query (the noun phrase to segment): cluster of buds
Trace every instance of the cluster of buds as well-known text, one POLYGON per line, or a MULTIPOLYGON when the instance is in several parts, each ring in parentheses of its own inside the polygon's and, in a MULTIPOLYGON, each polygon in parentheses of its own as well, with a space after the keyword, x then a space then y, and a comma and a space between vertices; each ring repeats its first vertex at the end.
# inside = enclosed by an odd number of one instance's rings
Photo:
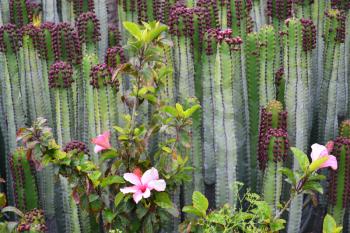
POLYGON ((17 52, 21 46, 21 42, 20 44, 21 38, 21 34, 20 30, 17 29, 16 25, 12 24, 7 24, 0 27, 0 52, 8 52, 12 51, 13 52, 17 52), (7 47, 8 44, 12 47, 10 48, 7 47))
POLYGON ((219 19, 219 8, 217 2, 217 0, 198 0, 197 2, 197 6, 205 9, 209 9, 209 12, 212 12, 212 16, 211 14, 210 17, 214 17, 210 19, 211 23, 213 24, 210 26, 216 28, 220 26, 219 19))
POLYGON ((305 51, 309 51, 315 48, 316 48, 316 27, 313 22, 312 20, 306 19, 301 19, 300 21, 302 25, 302 36, 303 50, 305 51))
POLYGON ((62 61, 58 61, 51 65, 49 73, 49 87, 52 88, 69 88, 74 81, 72 75, 73 77, 73 70, 72 66, 68 63, 62 61))
POLYGON ((120 46, 115 46, 111 48, 108 48, 105 57, 105 62, 108 66, 110 68, 117 68, 118 65, 126 62, 125 54, 124 53, 124 49, 120 46))
POLYGON ((287 155, 287 152, 289 147, 287 131, 287 112, 283 110, 283 106, 279 101, 273 100, 267 106, 261 110, 260 126, 259 135, 258 154, 259 166, 262 171, 266 168, 266 164, 268 160, 268 152, 271 140, 273 139, 273 148, 274 160, 275 162, 285 160, 287 155))
POLYGON ((35 27, 33 24, 27 24, 21 28, 21 32, 22 38, 23 40, 24 36, 28 36, 31 38, 36 49, 38 49, 38 51, 40 51, 42 46, 41 47, 42 42, 41 44, 42 37, 41 36, 40 28, 35 27))
POLYGON ((267 14, 269 17, 276 18, 280 20, 284 20, 289 18, 292 16, 293 10, 292 8, 293 4, 293 0, 286 0, 288 1, 282 0, 267 0, 267 14))
POLYGON ((73 8, 75 16, 79 16, 81 14, 85 12, 91 11, 92 13, 94 10, 94 0, 71 0, 73 3, 73 8))
POLYGON ((63 151, 67 153, 75 150, 78 154, 79 153, 89 154, 89 150, 87 145, 83 142, 76 140, 70 141, 72 142, 67 143, 63 149, 63 151))
POLYGON ((9 6, 10 12, 10 22, 17 25, 17 26, 21 27, 31 22, 33 17, 33 15, 38 14, 41 10, 41 5, 37 3, 30 2, 29 0, 10 0, 9 6))
MULTIPOLYGON (((45 22, 41 24, 39 29, 37 29, 38 36, 38 38, 39 36, 38 43, 36 43, 39 54, 41 58, 45 59, 49 59, 48 54, 50 50, 54 55, 54 49, 52 43, 48 43, 49 41, 51 42, 55 41, 52 39, 57 37, 56 24, 51 22, 45 22)), ((50 58, 54 60, 55 57, 50 58)))
POLYGON ((344 180, 339 180, 339 174, 340 170, 333 170, 330 172, 329 183, 329 200, 332 205, 336 205, 337 201, 337 188, 339 185, 343 185, 342 200, 343 208, 349 207, 350 195, 350 120, 345 120, 347 121, 343 121, 340 127, 339 137, 335 139, 332 153, 337 159, 338 164, 340 164, 341 156, 345 156, 345 168, 343 176, 344 180))
POLYGON ((92 67, 90 75, 91 79, 90 83, 93 87, 97 89, 103 87, 101 86, 106 86, 111 85, 117 92, 119 89, 119 80, 117 79, 114 80, 116 81, 112 81, 111 76, 112 78, 112 73, 110 68, 108 68, 107 64, 103 63, 104 64, 99 64, 92 67))
POLYGON ((87 13, 83 13, 77 18, 76 25, 81 43, 97 43, 100 39, 100 23, 95 14, 96 13, 90 12, 85 12, 87 13))
POLYGON ((121 44, 122 39, 121 34, 117 26, 110 24, 108 27, 108 46, 111 47, 116 46, 121 44))
POLYGON ((233 37, 232 34, 232 30, 230 29, 221 30, 219 29, 210 29, 208 30, 207 31, 207 35, 205 39, 206 43, 206 54, 209 55, 213 54, 212 45, 213 40, 217 43, 221 44, 222 43, 227 43, 231 48, 231 50, 239 50, 240 46, 243 42, 243 40, 239 37, 233 37))
POLYGON ((350 1, 348 0, 331 0, 331 7, 335 9, 341 9, 345 11, 350 9, 350 1))
POLYGON ((282 65, 277 71, 275 74, 275 83, 277 87, 280 86, 281 82, 283 78, 284 72, 284 68, 282 65))
MULTIPOLYGON (((247 1, 239 0, 234 0, 234 3, 231 3, 231 0, 228 0, 227 5, 227 23, 228 27, 232 27, 233 25, 233 17, 235 18, 237 23, 237 27, 240 27, 241 25, 241 20, 245 19, 245 18, 249 19, 250 17, 250 12, 252 8, 252 0, 245 0, 247 1), (236 15, 232 15, 232 8, 231 4, 234 4, 235 14, 236 15)), ((251 29, 249 26, 247 32, 247 33, 251 32, 248 30, 251 29)))
POLYGON ((210 20, 210 14, 207 8, 198 7, 188 8, 181 4, 177 4, 171 8, 169 18, 169 30, 172 35, 181 36, 185 36, 193 38, 195 31, 194 19, 197 18, 198 24, 198 31, 201 39, 203 38, 204 34, 209 28, 211 24, 210 20))
POLYGON ((48 231, 48 229, 45 222, 45 219, 43 210, 38 209, 34 209, 26 213, 19 223, 17 227, 17 231, 20 232, 38 232, 43 233, 48 231))
POLYGON ((344 12, 340 12, 337 16, 338 24, 338 26, 336 30, 336 41, 339 43, 343 43, 345 42, 346 34, 346 14, 344 12))
POLYGON ((54 34, 52 36, 53 43, 53 47, 56 58, 56 60, 63 60, 73 64, 80 64, 82 59, 82 52, 81 45, 80 43, 78 34, 70 24, 65 22, 63 22, 56 25, 54 34))

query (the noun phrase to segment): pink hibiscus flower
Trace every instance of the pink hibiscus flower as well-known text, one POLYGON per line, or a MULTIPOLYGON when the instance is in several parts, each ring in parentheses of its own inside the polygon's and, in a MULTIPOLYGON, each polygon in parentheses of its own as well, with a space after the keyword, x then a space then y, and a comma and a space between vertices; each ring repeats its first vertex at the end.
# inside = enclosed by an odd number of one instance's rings
POLYGON ((330 154, 330 153, 333 148, 332 144, 334 143, 330 142, 325 146, 321 145, 316 143, 311 146, 312 150, 311 155, 312 161, 315 161, 321 158, 326 157, 328 158, 325 162, 321 164, 320 168, 323 168, 330 167, 334 170, 336 170, 338 166, 337 165, 337 160, 335 156, 331 155, 330 154))
POLYGON ((119 190, 124 194, 133 193, 133 198, 136 204, 137 203, 143 198, 147 199, 146 198, 150 197, 152 189, 153 190, 155 190, 159 192, 164 191, 166 187, 166 183, 164 179, 159 179, 159 177, 157 169, 152 167, 152 168, 148 170, 142 175, 143 174, 139 172, 129 173, 125 173, 123 177, 125 177, 123 178, 134 185, 135 186, 126 187, 119 190))
POLYGON ((111 132, 107 131, 102 134, 97 136, 97 137, 92 139, 92 143, 95 144, 94 152, 97 153, 99 153, 101 151, 106 150, 111 148, 110 142, 109 141, 110 133, 111 132))

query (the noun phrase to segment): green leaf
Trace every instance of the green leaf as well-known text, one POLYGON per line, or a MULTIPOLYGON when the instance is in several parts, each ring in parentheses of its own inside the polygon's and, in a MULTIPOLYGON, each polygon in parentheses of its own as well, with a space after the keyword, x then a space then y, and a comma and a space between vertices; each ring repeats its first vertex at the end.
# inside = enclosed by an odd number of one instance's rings
POLYGON ((174 107, 170 106, 165 106, 163 109, 163 111, 175 117, 177 116, 177 111, 174 107))
POLYGON ((120 192, 115 196, 114 203, 115 207, 118 207, 120 203, 124 198, 124 194, 121 192, 120 192))
POLYGON ((209 204, 208 200, 202 193, 198 191, 194 191, 192 196, 193 206, 195 208, 200 211, 203 215, 204 217, 206 214, 206 212, 209 206, 209 204))
POLYGON ((306 154, 297 148, 293 147, 290 148, 297 160, 301 168, 304 172, 306 172, 310 164, 308 157, 306 154))
POLYGON ((322 194, 323 194, 323 189, 322 185, 318 182, 314 181, 309 181, 305 183, 303 187, 303 190, 310 190, 318 192, 322 194))
POLYGON ((104 161, 108 160, 109 159, 113 159, 117 157, 118 155, 117 151, 112 149, 108 149, 110 150, 105 150, 101 152, 101 160, 104 161))
POLYGON ((88 175, 89 178, 93 184, 94 187, 96 188, 100 183, 99 179, 101 176, 102 175, 100 171, 95 171, 89 174, 88 175))
POLYGON ((327 158, 329 157, 325 156, 323 157, 322 157, 312 162, 309 167, 309 171, 312 172, 320 168, 321 165, 329 159, 327 158))
POLYGON ((195 105, 185 111, 185 117, 188 118, 192 116, 197 110, 201 108, 200 105, 196 104, 198 105, 195 105))
POLYGON ((327 214, 324 219, 323 224, 323 231, 321 232, 326 233, 336 233, 341 232, 342 228, 343 227, 337 227, 336 222, 332 216, 328 214, 327 214))
POLYGON ((279 170, 283 175, 287 176, 287 182, 292 184, 295 185, 296 183, 296 179, 294 174, 292 170, 288 168, 282 168, 279 170))
POLYGON ((126 22, 128 21, 124 22, 123 21, 123 25, 126 30, 133 36, 137 39, 140 40, 142 39, 142 33, 138 25, 132 22, 126 22))
POLYGON ((112 223, 113 219, 117 216, 117 213, 113 213, 111 210, 107 209, 105 210, 104 210, 103 214, 104 218, 107 223, 112 223))
POLYGON ((199 217, 204 217, 202 212, 192 206, 185 206, 182 208, 182 212, 193 214, 199 217))
POLYGON ((168 208, 172 208, 173 206, 173 204, 168 193, 164 192, 157 192, 155 195, 155 204, 162 208, 166 209, 168 208))
POLYGON ((104 189, 104 187, 114 184, 121 184, 125 183, 125 181, 122 176, 113 175, 115 176, 110 176, 103 178, 101 182, 101 185, 104 189))
POLYGON ((0 193, 0 208, 4 207, 6 204, 6 197, 4 193, 0 193))
POLYGON ((15 207, 9 206, 6 207, 1 210, 2 213, 10 212, 14 213, 22 218, 24 217, 24 215, 20 210, 15 207))
POLYGON ((176 109, 179 116, 184 117, 184 111, 182 105, 178 103, 176 103, 176 109))

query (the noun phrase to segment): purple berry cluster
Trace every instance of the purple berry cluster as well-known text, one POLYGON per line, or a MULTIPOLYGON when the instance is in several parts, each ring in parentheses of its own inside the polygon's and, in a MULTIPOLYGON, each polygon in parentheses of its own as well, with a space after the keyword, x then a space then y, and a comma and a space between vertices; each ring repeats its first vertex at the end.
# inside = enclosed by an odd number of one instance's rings
POLYGON ((53 42, 53 48, 56 58, 56 60, 63 60, 73 64, 80 64, 82 57, 82 51, 80 42, 78 34, 70 24, 66 22, 62 22, 62 23, 57 24, 55 28, 56 28, 55 32, 52 36, 53 42))
POLYGON ((345 11, 350 9, 350 1, 348 0, 331 0, 331 7, 335 9, 340 9, 345 11))
POLYGON ((282 0, 267 0, 267 14, 269 17, 276 18, 280 20, 284 20, 290 18, 292 15, 293 8, 292 10, 292 8, 293 0, 286 0, 288 1, 282 0))
POLYGON ((274 157, 274 161, 277 162, 284 161, 287 157, 289 145, 288 136, 287 131, 283 129, 279 128, 275 129, 276 128, 269 128, 262 139, 262 141, 259 141, 259 157, 258 155, 259 165, 260 169, 263 170, 267 167, 266 166, 268 160, 268 156, 269 146, 272 138, 274 138, 273 153, 274 157))
POLYGON ((110 67, 109 69, 106 63, 102 63, 104 64, 99 64, 92 67, 90 75, 91 78, 90 83, 93 87, 97 89, 103 87, 101 86, 106 86, 111 85, 114 89, 118 91, 119 89, 119 82, 117 78, 115 81, 113 81, 111 80, 112 74, 110 67))
POLYGON ((220 44, 222 43, 226 43, 230 46, 232 50, 239 50, 240 46, 243 42, 243 40, 239 37, 233 37, 232 34, 232 29, 227 29, 223 30, 217 29, 208 29, 207 32, 205 40, 206 44, 206 53, 207 55, 211 55, 213 54, 213 50, 212 45, 213 41, 220 44))
POLYGON ((78 32, 80 40, 80 43, 97 43, 100 39, 100 23, 98 19, 94 12, 85 12, 87 13, 83 13, 77 18, 76 25, 78 32))
POLYGON ((336 41, 339 43, 343 43, 345 42, 346 34, 346 13, 341 11, 337 16, 338 24, 338 26, 336 30, 336 41))
POLYGON ((10 0, 9 4, 10 14, 10 22, 17 25, 17 26, 21 27, 31 22, 32 20, 33 14, 38 14, 38 13, 41 9, 41 5, 37 3, 34 3, 28 0, 10 0))
POLYGON ((212 12, 213 16, 210 17, 214 17, 210 19, 210 20, 212 24, 211 27, 218 28, 220 24, 219 23, 219 10, 218 5, 216 0, 198 0, 197 2, 197 6, 205 9, 209 9, 209 12, 212 12))
POLYGON ((275 82, 276 86, 280 86, 281 82, 283 78, 284 72, 284 68, 282 65, 277 71, 275 74, 275 82))
POLYGON ((309 51, 315 48, 316 48, 316 27, 313 22, 312 20, 306 19, 300 19, 300 21, 302 25, 302 46, 304 51, 309 51))
POLYGON ((110 24, 108 27, 108 46, 110 47, 117 46, 121 45, 122 39, 121 33, 120 32, 117 26, 110 24))
POLYGON ((20 44, 21 38, 21 31, 17 29, 16 25, 12 24, 6 24, 0 27, 0 52, 8 52, 12 51, 13 52, 17 52, 21 46, 21 42, 20 44), (11 46, 11 48, 6 47, 8 42, 11 46))
POLYGON ((268 160, 268 149, 270 142, 270 140, 273 136, 275 139, 274 148, 273 152, 275 157, 274 156, 274 161, 281 161, 286 158, 289 145, 288 141, 287 128, 287 112, 282 109, 283 107, 281 103, 277 101, 271 101, 266 108, 262 108, 261 112, 260 123, 259 135, 258 154, 259 166, 262 171, 266 168, 266 164, 268 160), (277 125, 273 126, 273 114, 277 114, 277 125))
MULTIPOLYGON (((342 151, 343 150, 345 150, 345 169, 344 182, 343 203, 343 208, 345 208, 349 206, 350 196, 350 138, 341 136, 334 141, 334 148, 332 152, 332 153, 337 159, 338 164, 340 163, 340 159, 342 151)), ((329 189, 328 197, 331 204, 335 205, 337 201, 337 186, 338 174, 338 170, 332 170, 331 172, 330 170, 329 183, 329 189)))
POLYGON ((75 150, 79 153, 89 154, 89 150, 87 145, 83 142, 76 140, 70 141, 72 142, 67 143, 63 149, 63 151, 67 153, 71 151, 75 150))
POLYGON ((17 227, 17 231, 20 232, 38 232, 43 233, 48 231, 48 229, 45 222, 45 219, 43 210, 39 209, 34 209, 30 211, 26 213, 25 213, 24 217, 21 219, 17 227))
POLYGON ((51 65, 49 73, 49 87, 52 88, 69 88, 74 81, 72 77, 73 75, 73 69, 71 65, 70 64, 63 61, 59 61, 51 65))
POLYGON ((74 14, 77 16, 85 12, 91 11, 92 13, 94 10, 94 1, 92 0, 70 0, 73 2, 73 6, 74 14), (87 5, 87 9, 86 7, 87 5))
POLYGON ((115 46, 111 48, 108 48, 105 57, 105 63, 109 66, 107 67, 116 69, 118 65, 126 62, 125 54, 124 53, 124 49, 120 46, 115 46))

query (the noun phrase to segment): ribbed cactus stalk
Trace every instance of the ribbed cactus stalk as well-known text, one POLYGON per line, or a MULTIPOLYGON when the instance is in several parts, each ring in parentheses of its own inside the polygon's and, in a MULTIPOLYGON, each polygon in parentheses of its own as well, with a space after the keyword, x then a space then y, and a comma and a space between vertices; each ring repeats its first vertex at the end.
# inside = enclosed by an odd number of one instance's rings
POLYGON ((92 0, 70 0, 73 4, 73 8, 75 16, 77 17, 81 15, 82 13, 89 12, 93 12, 94 10, 94 1, 92 0))
POLYGON ((17 56, 21 44, 20 31, 12 24, 8 24, 0 27, 0 53, 4 62, 3 65, 4 70, 2 75, 3 91, 3 96, 5 115, 7 123, 7 135, 5 135, 7 144, 9 146, 8 151, 13 150, 16 146, 16 131, 25 124, 26 120, 24 109, 24 104, 25 100, 21 92, 20 83, 20 70, 17 56))
POLYGON ((27 159, 27 151, 23 148, 19 147, 10 155, 9 160, 10 167, 13 180, 13 186, 15 197, 15 201, 16 207, 23 211, 28 211, 39 207, 38 192, 36 184, 35 171, 34 163, 27 159))
MULTIPOLYGON (((305 151, 308 146, 309 134, 311 127, 311 112, 306 109, 310 109, 311 97, 310 80, 312 80, 311 52, 315 45, 315 39, 316 34, 311 20, 290 18, 286 21, 284 29, 282 33, 284 45, 284 72, 286 84, 285 87, 285 101, 286 109, 288 109, 288 132, 290 144, 305 151)), ((299 230, 301 220, 302 206, 302 197, 298 197, 292 201, 289 218, 288 231, 292 233, 297 233, 299 230)), ((293 170, 295 171, 299 169, 297 161, 293 161, 293 170)))
POLYGON ((42 64, 38 54, 37 49, 40 50, 41 44, 40 29, 31 24, 22 27, 22 47, 20 51, 20 59, 21 65, 23 70, 21 80, 22 93, 26 98, 28 105, 26 110, 30 122, 39 117, 43 117, 49 120, 50 123, 53 123, 52 118, 50 98, 47 75, 42 75, 42 69, 43 65, 46 66, 46 64, 42 64))
POLYGON ((76 24, 81 44, 85 44, 87 52, 87 53, 91 54, 92 53, 97 52, 97 44, 100 39, 100 24, 96 16, 93 12, 85 12, 87 13, 82 13, 78 18, 76 24))
POLYGON ((31 3, 30 1, 26 0, 10 0, 10 6, 9 4, 10 12, 10 19, 11 23, 15 24, 20 27, 30 23, 32 20, 33 13, 39 8, 39 5, 35 3, 31 3))
POLYGON ((34 209, 24 214, 24 216, 20 221, 17 226, 16 231, 19 232, 25 232, 29 233, 33 232, 38 233, 44 233, 48 231, 48 229, 46 225, 44 213, 42 210, 38 209, 34 209))
POLYGON ((58 143, 61 145, 70 141, 73 135, 74 125, 74 120, 72 116, 73 112, 71 109, 73 105, 72 100, 72 93, 70 87, 74 81, 72 77, 73 75, 73 70, 72 66, 68 63, 61 61, 59 61, 51 65, 49 73, 49 88, 53 89, 54 95, 55 113, 56 135, 58 143))
POLYGON ((269 102, 266 108, 263 108, 261 112, 261 117, 259 137, 259 152, 258 154, 259 166, 264 175, 263 184, 263 193, 264 199, 271 207, 273 211, 277 213, 282 190, 282 175, 279 171, 283 166, 283 161, 286 159, 289 147, 287 135, 287 112, 283 111, 283 105, 279 102, 274 100, 269 102))
POLYGON ((213 93, 214 91, 214 124, 212 127, 214 128, 216 172, 216 205, 219 206, 228 202, 234 205, 232 184, 236 181, 236 169, 238 150, 238 140, 239 134, 245 131, 242 125, 242 121, 238 117, 237 111, 241 111, 240 106, 243 101, 239 89, 242 89, 240 74, 240 67, 236 65, 239 64, 240 58, 239 52, 242 41, 239 37, 232 37, 232 29, 222 30, 214 30, 210 33, 216 44, 217 49, 214 70, 213 93), (222 192, 226 186, 225 192, 222 192))
POLYGON ((117 26, 113 25, 109 25, 108 30, 108 47, 110 48, 116 46, 121 46, 122 42, 122 37, 120 32, 117 26))
POLYGON ((338 93, 337 85, 340 80, 340 61, 345 58, 341 54, 341 45, 345 40, 345 24, 346 16, 344 12, 335 9, 335 10, 332 9, 325 13, 324 36, 323 34, 324 41, 323 68, 323 72, 320 89, 319 106, 317 115, 318 119, 319 139, 323 142, 333 138, 336 134, 337 128, 338 111, 344 106, 337 106, 337 99, 341 93, 338 93))
POLYGON ((91 76, 90 84, 94 88, 93 93, 95 116, 95 125, 97 134, 101 134, 105 131, 110 129, 118 123, 118 112, 117 99, 116 97, 119 90, 119 80, 112 81, 111 78, 112 74, 111 71, 105 63, 99 64, 92 67, 90 76, 91 76))
MULTIPOLYGON (((202 71, 200 62, 201 54, 201 44, 203 36, 210 23, 204 21, 205 19, 202 15, 208 15, 204 8, 196 7, 190 8, 183 6, 185 5, 178 4, 171 9, 169 20, 170 33, 172 34, 174 43, 173 51, 174 73, 177 79, 175 79, 176 101, 184 102, 187 97, 196 97, 201 100, 202 93, 201 84, 202 84, 201 75, 200 75, 202 71)), ((192 165, 195 169, 193 176, 193 183, 185 187, 185 199, 187 203, 190 203, 193 190, 203 190, 204 186, 202 172, 202 156, 201 117, 201 113, 199 110, 194 116, 194 123, 192 129, 192 146, 190 154, 192 165)))
POLYGON ((284 67, 282 66, 276 71, 275 75, 275 79, 276 95, 276 99, 282 103, 284 105, 285 86, 284 71, 284 67))
POLYGON ((248 101, 249 123, 249 135, 250 151, 250 155, 247 159, 249 164, 249 167, 247 172, 247 176, 250 177, 250 184, 253 189, 257 188, 257 176, 253 175, 257 172, 257 159, 256 159, 258 144, 259 124, 260 98, 259 94, 260 84, 260 64, 259 41, 259 37, 258 33, 251 33, 247 35, 246 41, 244 44, 245 48, 246 62, 246 68, 247 90, 248 101))
POLYGON ((266 26, 261 29, 258 34, 259 40, 259 55, 260 55, 259 59, 260 63, 259 98, 259 102, 260 106, 264 106, 268 104, 271 100, 275 99, 276 95, 275 78, 275 73, 278 68, 278 62, 279 58, 278 49, 275 48, 279 45, 275 40, 276 32, 272 26, 266 26))
POLYGON ((343 224, 344 216, 346 208, 349 206, 350 196, 349 189, 350 191, 350 182, 349 178, 350 174, 350 120, 345 120, 347 121, 343 121, 340 127, 339 137, 334 140, 334 145, 332 153, 337 158, 338 164, 338 169, 335 171, 332 170, 329 176, 330 178, 329 186, 328 190, 328 194, 330 205, 329 209, 338 224, 343 224))

